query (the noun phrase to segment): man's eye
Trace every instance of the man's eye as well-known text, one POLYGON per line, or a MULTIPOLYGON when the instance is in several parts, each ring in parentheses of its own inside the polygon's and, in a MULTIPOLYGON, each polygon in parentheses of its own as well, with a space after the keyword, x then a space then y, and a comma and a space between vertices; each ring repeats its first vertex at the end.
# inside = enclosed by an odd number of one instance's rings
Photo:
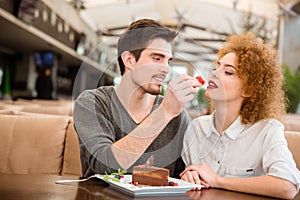
POLYGON ((154 60, 159 61, 160 59, 160 57, 153 57, 154 60))

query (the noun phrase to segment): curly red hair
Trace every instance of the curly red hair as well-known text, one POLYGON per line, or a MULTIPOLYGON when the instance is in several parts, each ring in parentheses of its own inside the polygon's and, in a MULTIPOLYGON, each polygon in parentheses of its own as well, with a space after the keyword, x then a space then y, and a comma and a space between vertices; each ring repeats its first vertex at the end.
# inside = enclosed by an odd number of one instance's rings
POLYGON ((278 52, 272 49, 265 44, 251 32, 243 34, 230 36, 225 45, 218 53, 218 60, 228 53, 232 52, 236 54, 237 58, 238 68, 237 72, 242 80, 243 82, 243 90, 250 96, 244 99, 240 112, 241 119, 243 124, 254 123, 262 119, 273 118, 280 120, 282 116, 286 111, 286 100, 283 88, 284 80, 283 72, 278 60, 278 52))

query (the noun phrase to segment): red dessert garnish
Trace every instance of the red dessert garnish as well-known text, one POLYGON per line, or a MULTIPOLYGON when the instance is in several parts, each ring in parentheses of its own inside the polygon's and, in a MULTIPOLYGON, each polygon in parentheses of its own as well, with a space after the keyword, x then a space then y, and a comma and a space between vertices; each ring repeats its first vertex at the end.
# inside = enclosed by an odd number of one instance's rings
POLYGON ((176 182, 170 181, 169 184, 169 186, 178 186, 178 183, 176 182))
POLYGON ((135 181, 134 183, 133 181, 133 185, 137 186, 138 184, 139 183, 135 181))
POLYGON ((197 76, 196 78, 199 82, 200 83, 203 85, 205 84, 205 82, 202 78, 201 76, 197 76))

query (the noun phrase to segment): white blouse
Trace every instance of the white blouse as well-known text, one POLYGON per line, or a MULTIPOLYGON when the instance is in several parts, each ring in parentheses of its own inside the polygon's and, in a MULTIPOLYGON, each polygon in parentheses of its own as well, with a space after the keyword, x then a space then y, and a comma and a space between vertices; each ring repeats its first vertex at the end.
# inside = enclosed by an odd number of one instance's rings
POLYGON ((182 156, 186 166, 202 163, 206 163, 214 172, 221 176, 232 177, 249 177, 265 175, 266 174, 287 180, 295 184, 299 191, 300 183, 300 173, 296 166, 295 162, 289 149, 284 134, 284 125, 280 122, 274 119, 262 120, 254 124, 248 125, 242 124, 239 118, 226 130, 220 135, 214 127, 214 114, 211 115, 201 116, 192 120, 187 129, 184 138, 182 156))

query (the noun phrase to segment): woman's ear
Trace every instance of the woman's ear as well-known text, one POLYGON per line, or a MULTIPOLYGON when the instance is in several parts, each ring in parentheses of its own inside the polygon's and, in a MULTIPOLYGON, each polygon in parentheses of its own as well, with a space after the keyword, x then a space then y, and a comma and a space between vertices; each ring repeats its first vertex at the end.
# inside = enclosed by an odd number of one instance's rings
POLYGON ((135 64, 135 58, 132 53, 128 51, 124 51, 121 55, 121 57, 125 66, 125 70, 127 69, 131 70, 133 67, 134 62, 135 64))
POLYGON ((243 90, 242 95, 243 98, 248 98, 252 95, 251 94, 250 92, 247 92, 243 90))

